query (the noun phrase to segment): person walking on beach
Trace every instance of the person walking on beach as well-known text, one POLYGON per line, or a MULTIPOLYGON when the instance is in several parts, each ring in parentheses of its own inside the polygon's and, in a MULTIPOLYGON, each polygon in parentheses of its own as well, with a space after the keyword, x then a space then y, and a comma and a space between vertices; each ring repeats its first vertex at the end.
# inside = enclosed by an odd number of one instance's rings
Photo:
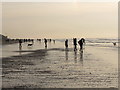
POLYGON ((19 47, 22 47, 22 41, 23 40, 19 39, 19 47))
POLYGON ((77 38, 73 38, 74 50, 75 52, 77 49, 77 38))
POLYGON ((51 42, 51 39, 48 40, 51 42))
POLYGON ((47 48, 47 40, 48 39, 44 38, 45 48, 47 48))
POLYGON ((68 47, 68 39, 65 40, 65 46, 67 50, 68 47))
POLYGON ((78 43, 80 46, 80 50, 83 50, 83 46, 84 40, 83 38, 79 40, 78 43))
MULTIPOLYGON (((85 45, 85 39, 83 38, 80 39, 83 41, 83 46, 86 46, 85 45)), ((85 48, 86 47, 84 47, 84 48, 85 48)))

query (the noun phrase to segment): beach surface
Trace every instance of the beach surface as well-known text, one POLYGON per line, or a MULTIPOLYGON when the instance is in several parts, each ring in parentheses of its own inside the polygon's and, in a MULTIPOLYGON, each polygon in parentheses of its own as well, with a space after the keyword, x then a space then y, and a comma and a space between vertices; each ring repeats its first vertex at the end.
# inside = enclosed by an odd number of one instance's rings
POLYGON ((102 47, 100 47, 86 46, 82 53, 80 50, 74 51, 72 47, 71 47, 67 50, 63 47, 61 46, 58 48, 54 46, 53 48, 51 44, 51 48, 45 49, 33 50, 29 50, 15 51, 19 53, 19 55, 8 57, 3 57, 2 60, 2 72, 3 70, 2 79, 2 88, 118 88, 118 53, 116 48, 102 47), (29 52, 26 54, 21 54, 25 52, 29 52))

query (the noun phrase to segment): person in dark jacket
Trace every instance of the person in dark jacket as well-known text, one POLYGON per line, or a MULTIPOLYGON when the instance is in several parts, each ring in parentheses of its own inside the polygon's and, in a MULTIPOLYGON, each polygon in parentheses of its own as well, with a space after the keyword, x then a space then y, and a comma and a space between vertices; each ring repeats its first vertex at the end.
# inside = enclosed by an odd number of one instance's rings
POLYGON ((19 39, 19 47, 22 47, 22 41, 23 40, 19 39))
POLYGON ((66 39, 65 42, 65 47, 68 48, 68 39, 66 39))
POLYGON ((47 40, 48 39, 44 38, 45 48, 47 48, 47 40))
POLYGON ((73 38, 74 50, 75 52, 77 49, 77 38, 73 38))
POLYGON ((84 49, 83 48, 83 44, 84 40, 82 39, 81 38, 78 42, 78 43, 80 46, 80 50, 84 49))

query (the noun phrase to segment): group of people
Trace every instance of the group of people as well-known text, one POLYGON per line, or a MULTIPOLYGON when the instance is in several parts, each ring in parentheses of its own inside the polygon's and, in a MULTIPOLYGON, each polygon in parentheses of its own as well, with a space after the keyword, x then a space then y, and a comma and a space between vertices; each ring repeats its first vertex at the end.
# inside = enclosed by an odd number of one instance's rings
MULTIPOLYGON (((82 38, 77 42, 77 39, 78 38, 73 38, 74 51, 78 50, 77 49, 77 43, 78 43, 80 47, 80 50, 84 49, 83 48, 83 44, 85 44, 85 40, 86 39, 82 38)), ((51 43, 51 39, 48 39, 44 38, 45 48, 47 48, 47 42, 50 41, 51 43)), ((65 42, 65 47, 68 48, 68 39, 66 39, 65 42)), ((20 39, 19 42, 19 47, 22 47, 22 39, 20 39)), ((37 39, 37 41, 41 41, 41 39, 37 39)), ((33 38, 31 41, 34 42, 33 38)), ((55 43, 55 40, 52 41, 55 43)))
MULTIPOLYGON (((83 50, 83 44, 85 44, 85 40, 86 39, 82 38, 78 41, 79 47, 80 45, 80 50, 83 50)), ((73 38, 74 51, 78 50, 77 49, 77 38, 73 38)), ((65 42, 65 47, 68 48, 68 39, 66 39, 65 42)))
POLYGON ((18 43, 19 41, 19 47, 22 47, 22 43, 25 42, 32 42, 32 45, 34 43, 34 39, 19 39, 18 43))
MULTIPOLYGON (((53 39, 48 39, 44 38, 45 48, 47 48, 47 44, 48 40, 50 43, 52 40, 53 39)), ((55 43, 55 40, 52 41, 55 43)))

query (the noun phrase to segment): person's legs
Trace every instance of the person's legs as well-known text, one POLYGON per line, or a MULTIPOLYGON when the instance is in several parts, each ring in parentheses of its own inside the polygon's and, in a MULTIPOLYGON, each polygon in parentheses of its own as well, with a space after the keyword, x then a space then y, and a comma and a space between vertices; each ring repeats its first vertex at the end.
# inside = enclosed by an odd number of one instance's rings
POLYGON ((74 51, 77 50, 77 45, 74 45, 74 51))
POLYGON ((68 45, 66 45, 66 48, 68 48, 68 45))
POLYGON ((19 47, 22 47, 21 43, 20 42, 19 47))
POLYGON ((83 49, 83 45, 81 43, 80 48, 81 51, 83 49))
POLYGON ((47 47, 47 43, 45 43, 45 47, 47 47))
POLYGON ((80 50, 82 50, 82 45, 80 43, 80 50))

